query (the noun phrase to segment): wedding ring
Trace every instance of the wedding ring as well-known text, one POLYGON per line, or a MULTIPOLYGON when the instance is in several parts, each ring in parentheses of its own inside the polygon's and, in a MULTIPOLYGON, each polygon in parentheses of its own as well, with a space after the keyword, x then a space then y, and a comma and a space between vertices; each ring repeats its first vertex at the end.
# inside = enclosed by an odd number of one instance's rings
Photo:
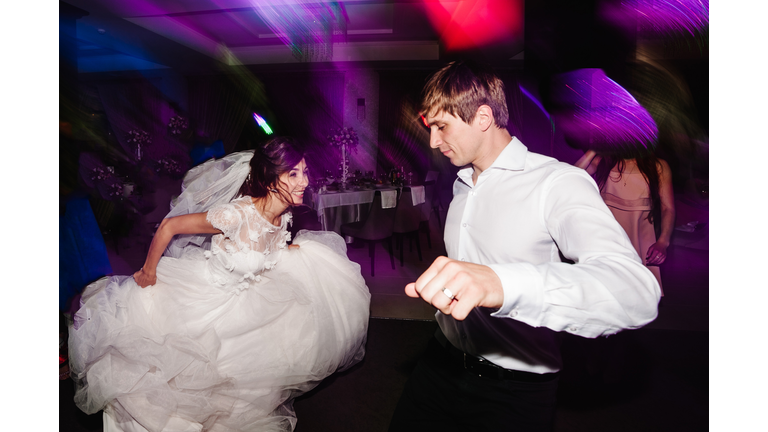
POLYGON ((444 287, 442 290, 442 291, 446 296, 450 298, 450 300, 454 300, 455 296, 453 294, 448 288, 444 287))

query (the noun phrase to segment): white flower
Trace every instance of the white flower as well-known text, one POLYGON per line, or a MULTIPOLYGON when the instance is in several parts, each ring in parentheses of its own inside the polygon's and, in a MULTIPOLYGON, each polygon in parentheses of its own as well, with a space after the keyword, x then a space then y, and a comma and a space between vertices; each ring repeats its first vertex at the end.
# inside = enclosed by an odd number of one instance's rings
POLYGON ((212 252, 208 250, 204 251, 204 257, 207 259, 211 258, 212 254, 212 252))
MULTIPOLYGON (((240 295, 242 292, 250 287, 250 283, 247 281, 242 281, 242 279, 241 278, 241 282, 236 285, 234 290, 232 292, 236 295, 240 295)), ((252 273, 251 276, 253 276, 252 273)))
POLYGON ((265 261, 265 265, 264 263, 265 269, 271 269, 275 266, 276 262, 277 261, 265 261))

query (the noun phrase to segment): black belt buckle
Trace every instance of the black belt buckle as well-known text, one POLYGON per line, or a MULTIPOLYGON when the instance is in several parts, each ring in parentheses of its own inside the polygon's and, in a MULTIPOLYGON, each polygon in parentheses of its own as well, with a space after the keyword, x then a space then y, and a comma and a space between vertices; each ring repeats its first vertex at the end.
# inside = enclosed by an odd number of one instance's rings
POLYGON ((464 369, 480 377, 501 380, 510 380, 526 382, 543 382, 552 380, 557 375, 552 373, 544 374, 538 374, 529 372, 507 369, 497 365, 481 357, 477 357, 464 353, 464 369))
POLYGON ((543 382, 553 380, 557 375, 556 373, 538 374, 529 372, 506 369, 489 361, 481 357, 469 354, 455 347, 446 340, 444 345, 437 340, 439 347, 447 353, 455 367, 460 367, 469 372, 477 376, 484 378, 502 380, 511 380, 529 382, 543 382))
POLYGON ((501 368, 490 363, 482 358, 470 356, 466 353, 463 353, 464 361, 464 369, 467 370, 480 377, 499 379, 504 379, 504 370, 501 368), (467 360, 469 356, 469 363, 467 360))

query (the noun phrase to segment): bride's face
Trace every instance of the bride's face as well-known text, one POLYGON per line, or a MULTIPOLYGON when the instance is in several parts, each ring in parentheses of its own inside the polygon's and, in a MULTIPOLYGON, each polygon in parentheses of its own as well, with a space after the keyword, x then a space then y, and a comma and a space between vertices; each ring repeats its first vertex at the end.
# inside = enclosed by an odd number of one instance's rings
POLYGON ((282 174, 279 178, 280 187, 286 195, 290 197, 293 205, 299 205, 303 203, 303 199, 304 191, 308 184, 308 169, 305 160, 303 159, 289 171, 282 174))

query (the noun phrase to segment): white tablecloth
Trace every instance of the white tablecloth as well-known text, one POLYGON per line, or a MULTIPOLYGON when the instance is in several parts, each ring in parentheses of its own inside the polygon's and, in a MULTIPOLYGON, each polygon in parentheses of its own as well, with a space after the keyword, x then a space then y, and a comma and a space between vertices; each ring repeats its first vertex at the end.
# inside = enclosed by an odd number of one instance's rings
POLYGON ((318 216, 322 216, 322 211, 327 208, 349 205, 355 205, 365 203, 370 203, 373 201, 375 190, 362 190, 358 191, 350 191, 318 194, 318 193, 313 194, 313 199, 314 207, 318 214, 318 216))
MULTIPOLYGON (((358 221, 363 217, 374 197, 376 190, 365 190, 324 193, 320 194, 314 193, 312 199, 313 208, 317 211, 318 219, 321 223, 324 230, 334 231, 340 233, 341 224, 358 221)), ((393 208, 397 206, 398 188, 383 188, 378 190, 382 193, 382 208, 393 208)), ((412 193, 412 200, 414 205, 425 203, 425 186, 410 186, 412 193)))
POLYGON ((381 190, 382 198, 382 208, 392 208, 396 207, 397 203, 398 189, 391 189, 387 190, 381 190))
MULTIPOLYGON (((323 194, 313 193, 313 207, 317 212, 318 218, 324 230, 334 231, 340 234, 340 226, 345 223, 355 222, 360 220, 365 216, 370 204, 373 200, 376 189, 366 190, 324 193, 323 194)), ((395 207, 397 202, 397 189, 393 188, 377 189, 382 192, 384 208, 390 208, 395 207)))
MULTIPOLYGON (((367 190, 336 192, 328 192, 320 194, 316 193, 313 194, 313 206, 317 212, 318 216, 322 216, 322 211, 327 208, 340 206, 355 205, 372 202, 376 190, 367 190)), ((396 206, 398 194, 398 189, 394 188, 379 189, 382 193, 382 208, 392 208, 396 206)), ((413 205, 418 205, 425 202, 425 186, 410 186, 413 205)))
POLYGON ((413 206, 421 204, 425 202, 425 186, 410 186, 411 190, 412 200, 413 206))

